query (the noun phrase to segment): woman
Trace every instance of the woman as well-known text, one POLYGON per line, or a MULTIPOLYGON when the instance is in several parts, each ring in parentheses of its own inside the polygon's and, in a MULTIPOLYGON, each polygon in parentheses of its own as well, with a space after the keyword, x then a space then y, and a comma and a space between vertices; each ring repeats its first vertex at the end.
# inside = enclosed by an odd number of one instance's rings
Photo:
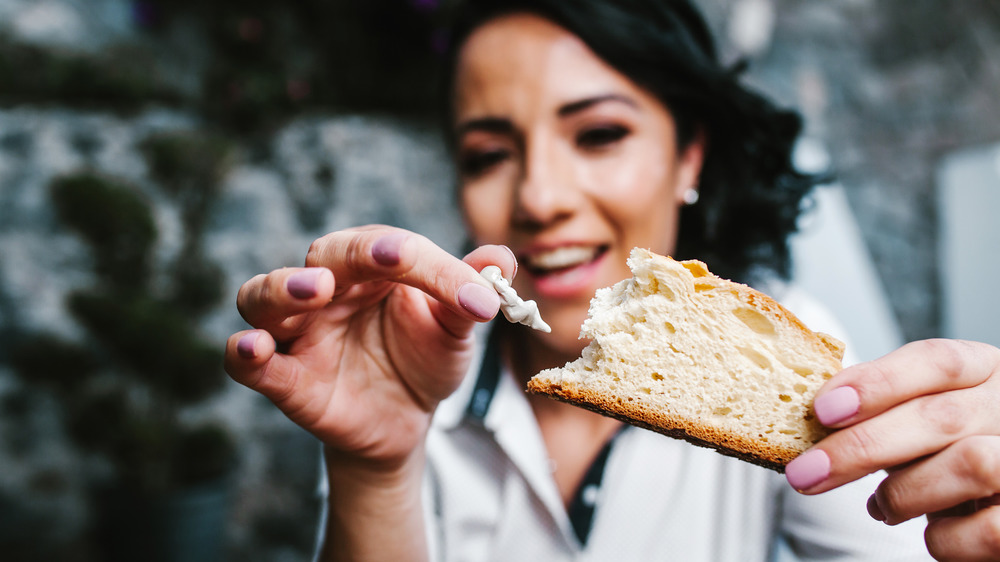
MULTIPOLYGON (((996 404, 1000 352, 985 345, 941 341, 911 344, 878 361, 848 369, 826 384, 815 404, 822 422, 842 429, 790 464, 785 480, 771 472, 540 397, 525 396, 521 389, 531 374, 577 357, 585 342, 576 339, 594 290, 629 276, 624 257, 633 246, 704 260, 720 274, 748 281, 787 271, 786 239, 811 180, 794 173, 788 159, 799 121, 739 87, 731 73, 719 68, 702 18, 685 1, 476 2, 456 31, 449 112, 462 208, 475 249, 460 261, 417 234, 379 225, 331 233, 312 244, 304 268, 279 269, 246 282, 238 298, 239 310, 254 329, 234 334, 227 343, 226 368, 234 379, 260 392, 324 444, 329 492, 324 559, 568 560, 589 559, 766 560, 773 556, 806 559, 926 559, 917 520, 900 530, 883 527, 930 513, 926 547, 941 560, 998 557, 998 509, 987 505, 999 490, 996 404), (476 272, 496 264, 524 298, 535 299, 553 331, 548 335, 499 322, 488 338, 474 327, 495 317, 500 303, 496 292, 476 272), (892 470, 868 501, 869 520, 856 516, 874 486, 841 486, 885 467, 892 470)), ((790 291, 785 301, 816 329, 810 306, 790 291)))

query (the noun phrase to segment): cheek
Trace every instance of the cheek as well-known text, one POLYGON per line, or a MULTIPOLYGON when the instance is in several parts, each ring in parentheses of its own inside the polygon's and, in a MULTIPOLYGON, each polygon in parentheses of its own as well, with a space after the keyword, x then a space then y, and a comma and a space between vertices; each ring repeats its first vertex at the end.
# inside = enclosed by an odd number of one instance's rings
POLYGON ((595 183, 607 213, 631 244, 662 250, 665 243, 672 247, 678 212, 678 203, 675 196, 677 180, 670 161, 660 156, 649 154, 640 154, 625 161, 620 161, 602 171, 600 180, 595 183))
POLYGON ((507 243, 507 234, 510 221, 510 203, 505 191, 494 186, 474 185, 460 187, 460 201, 465 222, 470 235, 477 244, 507 243))

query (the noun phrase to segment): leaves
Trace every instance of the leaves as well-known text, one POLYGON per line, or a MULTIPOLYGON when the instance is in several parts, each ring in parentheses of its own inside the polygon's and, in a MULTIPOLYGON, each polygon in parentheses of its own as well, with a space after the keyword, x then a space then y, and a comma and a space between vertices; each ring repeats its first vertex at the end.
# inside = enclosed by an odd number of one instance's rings
POLYGON ((81 173, 56 179, 51 186, 52 200, 59 218, 68 227, 79 234, 90 246, 95 262, 95 271, 99 277, 117 290, 135 292, 143 289, 149 279, 151 250, 157 237, 157 230, 150 207, 136 188, 119 181, 88 173, 81 173))

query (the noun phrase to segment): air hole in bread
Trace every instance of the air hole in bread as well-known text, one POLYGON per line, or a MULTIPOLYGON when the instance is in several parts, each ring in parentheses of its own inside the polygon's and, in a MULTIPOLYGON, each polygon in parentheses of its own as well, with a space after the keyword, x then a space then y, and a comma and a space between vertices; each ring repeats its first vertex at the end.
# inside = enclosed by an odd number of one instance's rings
POLYGON ((681 266, 688 270, 695 278, 705 277, 711 275, 704 263, 693 260, 689 261, 685 261, 679 262, 681 266))
POLYGON ((665 285, 661 284, 657 284, 657 293, 661 296, 670 301, 676 300, 676 294, 670 288, 665 285))
POLYGON ((732 409, 728 407, 720 407, 713 410, 713 414, 718 415, 725 416, 731 413, 732 409))
POLYGON ((705 292, 713 290, 715 288, 712 284, 708 283, 695 283, 694 286, 696 292, 705 292))
POLYGON ((774 336, 776 332, 774 324, 763 314, 756 310, 745 307, 733 309, 732 313, 742 322, 753 331, 758 334, 766 336, 774 336))
POLYGON ((651 375, 652 379, 655 380, 660 381, 665 380, 663 376, 657 372, 653 372, 651 375))
POLYGON ((672 323, 668 322, 664 322, 664 326, 666 330, 667 333, 672 334, 676 333, 676 329, 675 327, 672 323))
POLYGON ((779 399, 784 402, 789 402, 791 401, 791 397, 789 395, 785 394, 779 394, 779 399))
POLYGON ((742 355, 743 355, 756 365, 762 369, 770 369, 771 363, 764 355, 757 351, 746 347, 739 347, 738 349, 742 355))
POLYGON ((807 392, 808 388, 806 385, 800 383, 796 384, 795 384, 793 388, 795 392, 799 394, 803 394, 807 392))

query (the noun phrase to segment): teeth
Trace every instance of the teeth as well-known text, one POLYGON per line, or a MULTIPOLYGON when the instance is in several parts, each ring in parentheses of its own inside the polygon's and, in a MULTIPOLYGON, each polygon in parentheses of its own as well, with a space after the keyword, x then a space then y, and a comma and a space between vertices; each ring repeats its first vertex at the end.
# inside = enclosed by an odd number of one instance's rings
POLYGON ((527 261, 530 267, 541 269, 560 269, 585 263, 594 259, 598 251, 598 247, 594 247, 572 246, 574 247, 562 247, 552 250, 536 253, 528 256, 527 261))

